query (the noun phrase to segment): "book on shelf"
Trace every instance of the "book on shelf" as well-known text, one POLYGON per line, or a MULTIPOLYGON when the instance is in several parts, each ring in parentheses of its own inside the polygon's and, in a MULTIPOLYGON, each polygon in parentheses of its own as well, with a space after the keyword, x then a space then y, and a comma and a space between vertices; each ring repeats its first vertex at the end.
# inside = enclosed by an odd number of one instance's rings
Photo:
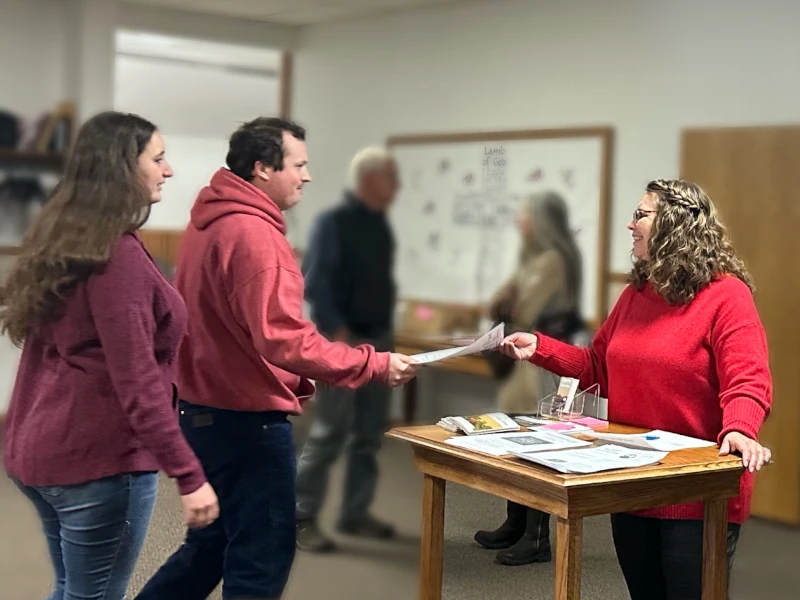
POLYGON ((497 412, 477 415, 465 416, 450 416, 442 418, 437 425, 454 433, 463 433, 467 435, 480 435, 484 434, 517 431, 521 431, 521 426, 509 416, 504 413, 497 412))
POLYGON ((68 153, 76 132, 76 109, 74 103, 68 101, 59 103, 53 110, 42 115, 26 127, 19 145, 19 150, 25 152, 34 152, 42 154, 51 154, 58 155, 68 153))

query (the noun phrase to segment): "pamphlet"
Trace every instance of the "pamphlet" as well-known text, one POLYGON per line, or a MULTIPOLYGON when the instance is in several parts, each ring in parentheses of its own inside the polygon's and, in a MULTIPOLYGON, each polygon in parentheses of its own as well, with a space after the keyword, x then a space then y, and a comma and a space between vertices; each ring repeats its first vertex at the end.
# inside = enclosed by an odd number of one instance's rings
POLYGON ((563 413, 570 413, 578 387, 580 381, 576 378, 562 377, 560 380, 559 386, 554 399, 564 402, 563 409, 563 413))
POLYGON ((455 437, 448 439, 445 443, 462 448, 497 456, 509 455, 518 452, 526 453, 558 450, 591 445, 591 442, 579 440, 560 433, 537 431, 496 434, 474 437, 455 437))
POLYGON ((465 416, 455 416, 445 417, 438 422, 439 426, 454 433, 461 432, 467 435, 476 435, 516 431, 520 431, 520 425, 506 414, 497 412, 479 415, 465 416))
POLYGON ((666 457, 667 453, 644 450, 635 450, 612 444, 607 444, 601 446, 583 449, 558 451, 539 453, 531 452, 512 452, 513 456, 551 468, 563 473, 587 474, 610 470, 641 467, 658 463, 666 457))

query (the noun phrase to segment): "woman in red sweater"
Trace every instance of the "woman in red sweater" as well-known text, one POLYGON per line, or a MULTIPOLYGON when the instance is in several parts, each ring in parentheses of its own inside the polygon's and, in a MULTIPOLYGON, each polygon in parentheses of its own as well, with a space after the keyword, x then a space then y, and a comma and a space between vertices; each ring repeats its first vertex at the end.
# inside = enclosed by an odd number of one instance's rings
MULTIPOLYGON (((608 414, 611 421, 649 429, 659 429, 719 442, 722 455, 739 452, 747 469, 741 479, 740 494, 729 502, 728 561, 731 566, 741 523, 748 517, 755 472, 770 460, 770 451, 758 444, 758 432, 770 410, 772 391, 765 334, 753 301, 753 283, 741 260, 736 255, 712 203, 702 189, 690 182, 657 180, 650 183, 627 228, 632 232, 634 263, 630 282, 589 348, 578 348, 538 334, 518 333, 507 337, 499 349, 509 356, 530 361, 561 376, 580 377, 582 389, 597 383, 609 401, 608 414)), ((694 503, 612 515, 612 529, 616 551, 632 600, 701 600, 703 505, 694 503)))
POLYGON ((157 473, 161 468, 177 480, 188 526, 201 527, 213 521, 218 513, 217 500, 199 463, 181 433, 175 408, 173 380, 178 347, 186 328, 187 315, 181 296, 163 277, 134 232, 146 222, 152 204, 161 200, 161 185, 173 174, 164 157, 164 143, 155 126, 138 116, 111 112, 93 117, 81 128, 63 177, 26 234, 19 259, 0 293, 0 331, 23 349, 6 421, 3 455, 7 472, 39 512, 55 572, 55 590, 49 600, 83 598, 122 600, 145 537, 156 497, 157 473))

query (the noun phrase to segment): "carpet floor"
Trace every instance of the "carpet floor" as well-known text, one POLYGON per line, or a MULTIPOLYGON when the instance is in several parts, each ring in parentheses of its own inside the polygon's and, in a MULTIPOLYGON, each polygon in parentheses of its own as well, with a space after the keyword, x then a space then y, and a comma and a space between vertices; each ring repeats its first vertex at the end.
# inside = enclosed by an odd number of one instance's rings
MULTIPOLYGON (((298 553, 284 600, 323 598, 327 600, 408 600, 418 597, 421 479, 414 469, 410 449, 388 439, 380 455, 382 475, 374 513, 397 524, 401 537, 388 543, 336 537, 341 549, 335 554, 320 556, 298 553)), ((445 530, 444 599, 479 600, 498 594, 507 599, 553 598, 553 563, 509 568, 493 563, 493 553, 482 549, 471 539, 475 530, 497 526, 505 514, 502 500, 453 485, 448 487, 445 530)), ((751 519, 743 528, 732 576, 731 600, 797 600, 800 587, 800 530, 751 519)), ((5 477, 0 475, 0 597, 4 600, 39 600, 46 597, 52 577, 43 537, 31 506, 5 477)), ((628 596, 614 554, 608 517, 587 519, 584 529, 582 600, 626 600, 628 596)), ((131 598, 182 540, 179 500, 173 483, 162 478, 159 497, 147 541, 131 584, 131 598)), ((332 481, 330 498, 321 523, 331 529, 341 489, 341 465, 337 465, 332 481)), ((306 424, 301 420, 297 429, 298 444, 302 442, 306 424)), ((210 597, 219 600, 219 593, 210 597)))

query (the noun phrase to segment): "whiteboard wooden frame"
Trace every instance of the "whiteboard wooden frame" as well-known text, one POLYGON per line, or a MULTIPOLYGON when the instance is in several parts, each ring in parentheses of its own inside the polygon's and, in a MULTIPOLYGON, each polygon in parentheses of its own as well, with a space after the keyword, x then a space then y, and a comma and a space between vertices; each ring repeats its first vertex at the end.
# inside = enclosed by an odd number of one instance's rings
POLYGON ((495 142, 525 140, 571 138, 596 138, 600 140, 602 151, 601 164, 600 207, 598 245, 597 287, 595 295, 598 318, 591 325, 597 329, 608 314, 609 254, 609 227, 610 217, 609 213, 612 184, 612 160, 614 131, 611 126, 500 131, 461 133, 394 135, 387 138, 387 146, 390 150, 394 147, 399 146, 468 142, 495 142))

